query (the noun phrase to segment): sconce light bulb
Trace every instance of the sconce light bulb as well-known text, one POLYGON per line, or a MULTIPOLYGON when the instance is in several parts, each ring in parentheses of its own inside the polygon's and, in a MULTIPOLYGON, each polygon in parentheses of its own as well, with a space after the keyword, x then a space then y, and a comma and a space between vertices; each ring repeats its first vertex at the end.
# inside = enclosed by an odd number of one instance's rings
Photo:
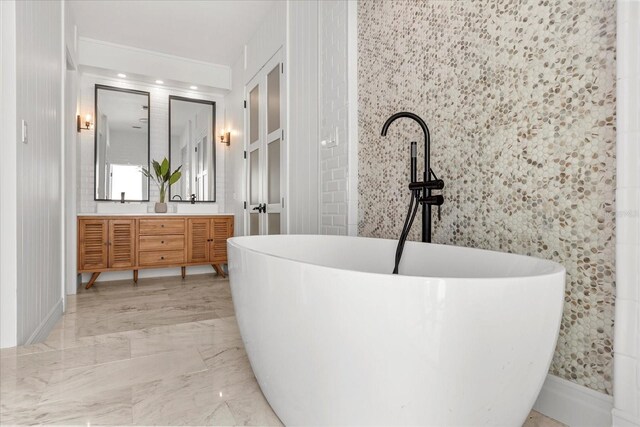
POLYGON ((85 117, 85 121, 90 122, 92 118, 91 114, 87 114, 85 117))

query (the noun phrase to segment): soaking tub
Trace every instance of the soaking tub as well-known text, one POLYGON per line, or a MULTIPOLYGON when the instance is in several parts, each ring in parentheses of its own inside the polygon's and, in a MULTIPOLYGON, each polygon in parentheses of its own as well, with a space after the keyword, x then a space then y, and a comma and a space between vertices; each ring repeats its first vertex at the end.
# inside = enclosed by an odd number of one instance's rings
POLYGON ((230 283, 238 324, 253 371, 267 400, 285 425, 347 425, 522 426, 545 380, 555 346, 563 309, 565 269, 555 262, 524 256, 453 246, 407 242, 398 276, 392 274, 396 240, 350 237, 286 235, 231 238, 228 242, 230 283))

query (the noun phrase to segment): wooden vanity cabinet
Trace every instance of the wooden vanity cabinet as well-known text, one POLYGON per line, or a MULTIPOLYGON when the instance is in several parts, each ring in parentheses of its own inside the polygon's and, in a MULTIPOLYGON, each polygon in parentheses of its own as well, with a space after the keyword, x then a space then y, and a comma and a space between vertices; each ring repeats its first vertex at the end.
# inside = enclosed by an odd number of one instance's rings
POLYGON ((135 220, 131 219, 86 219, 79 222, 78 232, 79 240, 79 270, 86 271, 104 270, 111 268, 131 268, 135 266, 135 220))
POLYGON ((86 287, 90 288, 102 271, 133 270, 134 279, 137 283, 138 269, 181 266, 183 279, 186 273, 186 266, 211 264, 217 273, 225 277, 221 264, 227 263, 226 240, 233 235, 233 215, 199 216, 174 216, 158 217, 104 216, 79 216, 78 221, 78 272, 92 272, 92 277, 86 287))
POLYGON ((213 218, 191 218, 187 219, 188 240, 187 245, 187 259, 189 263, 210 263, 219 275, 225 276, 224 272, 219 265, 227 262, 227 247, 226 242, 228 238, 233 236, 233 220, 229 221, 226 217, 215 217, 213 218))

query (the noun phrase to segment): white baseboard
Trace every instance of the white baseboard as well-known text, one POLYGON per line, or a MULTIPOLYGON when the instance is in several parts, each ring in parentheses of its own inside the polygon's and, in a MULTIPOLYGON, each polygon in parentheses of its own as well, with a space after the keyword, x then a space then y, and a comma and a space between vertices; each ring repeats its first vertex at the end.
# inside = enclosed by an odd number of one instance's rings
POLYGON ((612 413, 613 419, 613 427, 640 427, 640 418, 636 418, 634 419, 627 414, 620 411, 614 408, 612 413))
POLYGON ((535 410, 549 417, 566 424, 571 427, 608 427, 612 426, 613 397, 594 391, 588 388, 549 374, 546 379, 534 407, 535 410))
POLYGON ((62 315, 63 313, 63 302, 61 298, 52 309, 46 317, 38 327, 27 340, 23 345, 28 345, 39 342, 43 341, 46 339, 53 328, 62 315))

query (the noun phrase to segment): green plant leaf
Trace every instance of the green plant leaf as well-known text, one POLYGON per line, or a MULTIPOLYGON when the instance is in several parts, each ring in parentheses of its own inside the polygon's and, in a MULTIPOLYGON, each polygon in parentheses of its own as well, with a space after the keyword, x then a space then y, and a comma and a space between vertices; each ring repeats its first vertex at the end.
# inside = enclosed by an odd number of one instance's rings
POLYGON ((143 175, 149 178, 151 178, 151 175, 147 169, 143 168, 141 168, 141 173, 142 171, 143 175))
MULTIPOLYGON (((164 178, 166 178, 165 177, 169 170, 169 163, 166 156, 162 162, 160 169, 160 176, 164 178)), ((164 179, 165 181, 168 179, 164 179)))
POLYGON ((171 176, 169 180, 169 186, 170 186, 177 182, 181 177, 181 171, 180 173, 177 169, 171 176))
POLYGON ((155 172, 156 178, 159 182, 160 177, 162 176, 161 172, 161 168, 159 163, 155 160, 154 161, 153 159, 152 164, 155 172))

